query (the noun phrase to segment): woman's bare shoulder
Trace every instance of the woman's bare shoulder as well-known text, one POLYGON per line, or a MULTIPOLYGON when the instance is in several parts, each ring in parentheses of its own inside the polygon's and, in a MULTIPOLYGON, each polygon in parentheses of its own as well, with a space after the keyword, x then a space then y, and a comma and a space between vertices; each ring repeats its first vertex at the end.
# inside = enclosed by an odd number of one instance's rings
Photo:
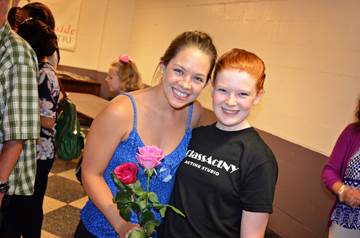
POLYGON ((100 116, 102 115, 106 115, 106 117, 108 117, 116 119, 122 119, 125 115, 125 117, 130 113, 128 112, 133 111, 131 101, 129 97, 125 95, 119 95, 112 99, 109 104, 100 114, 100 116))
POLYGON ((126 134, 132 128, 133 114, 133 107, 130 99, 128 96, 120 95, 111 100, 111 101, 107 107, 96 117, 92 124, 92 127, 100 128, 104 129, 106 128, 110 128, 109 132, 110 131, 114 132, 118 132, 122 134, 126 134), (116 126, 117 130, 110 130, 116 126))

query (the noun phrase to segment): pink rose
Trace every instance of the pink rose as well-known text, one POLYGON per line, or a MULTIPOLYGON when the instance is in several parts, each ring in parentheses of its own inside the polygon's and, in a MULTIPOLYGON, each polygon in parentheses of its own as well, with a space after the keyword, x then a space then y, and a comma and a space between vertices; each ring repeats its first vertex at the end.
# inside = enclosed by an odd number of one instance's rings
POLYGON ((155 146, 143 146, 145 147, 141 147, 137 150, 139 151, 136 156, 137 161, 138 159, 139 164, 143 166, 146 169, 152 169, 159 165, 164 157, 164 151, 159 148, 155 146))
POLYGON ((135 183, 137 179, 137 176, 138 168, 136 164, 129 162, 131 163, 124 163, 118 166, 114 169, 114 173, 117 179, 118 179, 123 183, 127 185, 130 184, 135 183))

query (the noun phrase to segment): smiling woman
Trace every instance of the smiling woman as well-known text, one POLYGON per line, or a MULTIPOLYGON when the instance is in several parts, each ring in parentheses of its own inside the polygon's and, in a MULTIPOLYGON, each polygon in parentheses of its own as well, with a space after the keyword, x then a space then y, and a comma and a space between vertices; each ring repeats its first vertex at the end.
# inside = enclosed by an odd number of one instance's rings
POLYGON ((170 105, 175 108, 181 108, 189 102, 193 101, 198 97, 206 82, 210 64, 209 57, 199 49, 194 47, 188 47, 190 48, 185 48, 178 53, 176 57, 166 65, 162 64, 160 66, 164 79, 162 83, 163 88, 170 105))
MULTIPOLYGON (((192 31, 181 34, 173 40, 160 61, 156 71, 162 80, 158 85, 115 97, 104 111, 97 116, 92 125, 88 136, 83 158, 82 173, 83 185, 90 199, 81 212, 81 220, 74 237, 125 237, 125 234, 139 223, 136 216, 131 216, 130 224, 121 218, 116 206, 112 200, 117 191, 116 187, 109 174, 120 164, 126 162, 138 163, 135 158, 138 148, 148 145, 155 145, 163 149, 165 156, 161 165, 157 167, 157 176, 152 177, 150 183, 151 190, 157 194, 160 203, 164 204, 168 202, 174 181, 174 175, 180 162, 185 155, 192 128, 198 124, 202 109, 200 104, 195 101, 204 87, 211 74, 217 56, 217 52, 210 36, 202 32, 192 31)), ((139 168, 138 179, 144 188, 147 183, 147 177, 143 168, 139 168)), ((160 220, 159 212, 154 212, 155 219, 160 220)))

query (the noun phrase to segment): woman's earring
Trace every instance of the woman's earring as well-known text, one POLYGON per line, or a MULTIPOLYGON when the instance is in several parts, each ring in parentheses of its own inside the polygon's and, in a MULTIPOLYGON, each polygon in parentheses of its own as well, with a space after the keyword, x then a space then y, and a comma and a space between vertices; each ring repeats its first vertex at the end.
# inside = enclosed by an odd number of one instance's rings
POLYGON ((165 69, 165 67, 162 63, 160 66, 160 72, 163 76, 165 69))

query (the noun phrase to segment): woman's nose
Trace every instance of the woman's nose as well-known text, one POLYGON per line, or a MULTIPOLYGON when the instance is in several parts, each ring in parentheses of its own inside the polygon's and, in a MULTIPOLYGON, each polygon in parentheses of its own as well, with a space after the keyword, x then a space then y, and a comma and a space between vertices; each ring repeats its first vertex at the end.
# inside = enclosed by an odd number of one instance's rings
POLYGON ((191 80, 190 76, 184 76, 184 77, 181 81, 181 85, 184 89, 188 89, 191 88, 191 80))

